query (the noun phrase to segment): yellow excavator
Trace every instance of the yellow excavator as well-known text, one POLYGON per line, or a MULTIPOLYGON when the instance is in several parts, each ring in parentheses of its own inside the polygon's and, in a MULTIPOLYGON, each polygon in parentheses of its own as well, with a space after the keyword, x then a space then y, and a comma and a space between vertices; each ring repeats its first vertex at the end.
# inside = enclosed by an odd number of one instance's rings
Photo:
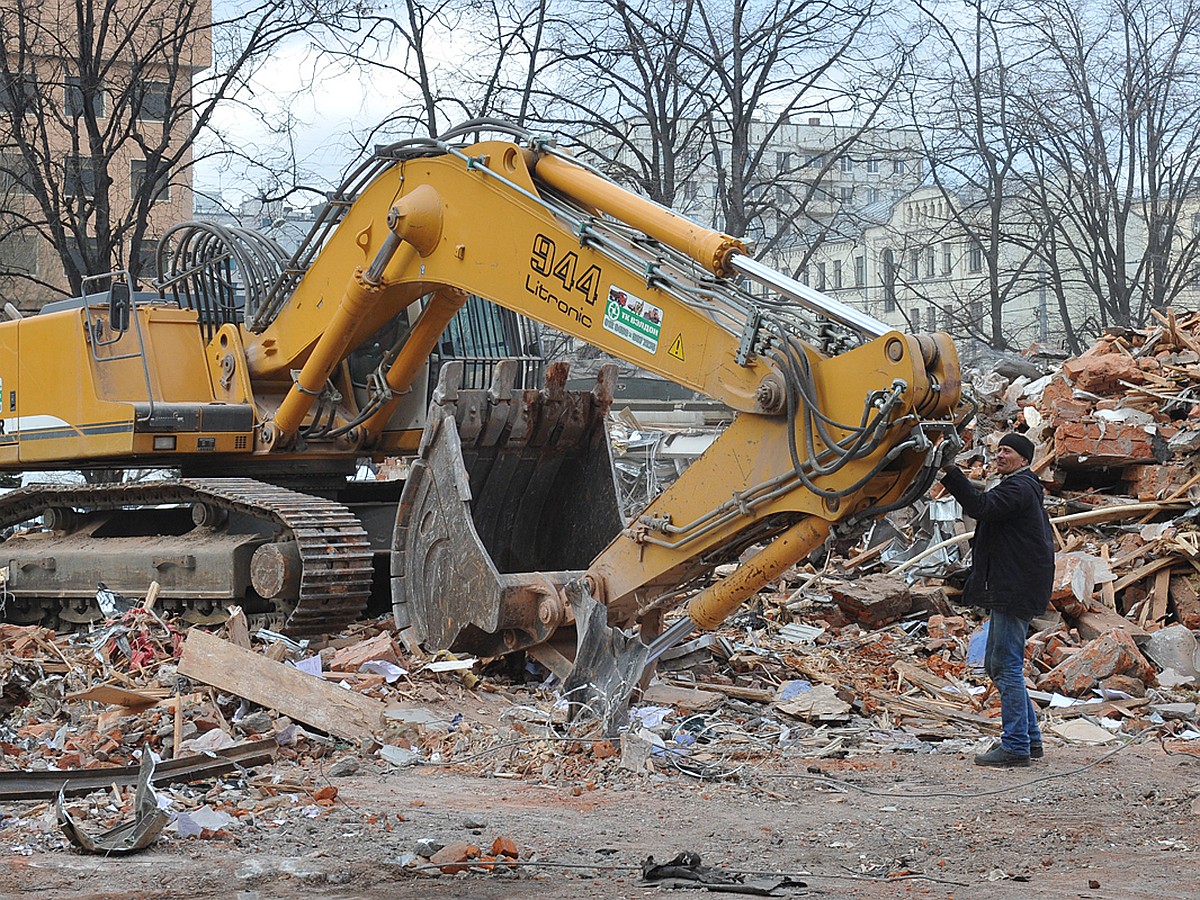
POLYGON ((157 291, 139 293, 121 272, 91 294, 0 325, 0 470, 168 470, 165 480, 29 485, 0 496, 0 528, 39 520, 3 543, 5 621, 65 624, 98 619, 97 585, 139 597, 154 580, 162 607, 201 622, 235 603, 274 617, 286 634, 311 635, 338 629, 362 614, 371 591, 389 591, 398 625, 411 626, 427 647, 494 656, 524 649, 574 685, 636 680, 646 665, 694 629, 712 629, 767 582, 822 546, 832 530, 876 517, 920 497, 955 444, 954 417, 962 386, 955 347, 947 334, 903 334, 759 263, 740 240, 703 227, 617 185, 552 143, 500 122, 474 121, 438 139, 415 139, 377 150, 333 196, 306 242, 290 258, 255 233, 187 222, 159 243, 157 291), (710 448, 641 513, 626 521, 618 514, 605 418, 615 388, 611 369, 603 369, 592 391, 566 391, 566 366, 551 362, 540 389, 528 386, 529 349, 509 340, 490 385, 465 384, 463 363, 446 359, 447 331, 465 305, 485 324, 476 340, 496 347, 514 312, 729 406, 737 416, 710 448), (361 459, 408 458, 403 484, 352 477, 361 459), (732 574, 712 582, 714 566, 739 560, 732 574), (686 613, 667 629, 663 615, 686 601, 686 613), (430 359, 442 360, 430 386, 430 359))

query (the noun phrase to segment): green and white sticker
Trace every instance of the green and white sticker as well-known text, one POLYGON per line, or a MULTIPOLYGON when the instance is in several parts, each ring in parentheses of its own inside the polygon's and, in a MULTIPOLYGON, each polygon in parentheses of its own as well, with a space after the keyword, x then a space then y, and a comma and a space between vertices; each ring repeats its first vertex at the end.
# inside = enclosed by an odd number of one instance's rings
POLYGON ((662 310, 648 302, 633 296, 615 286, 610 286, 603 321, 604 328, 649 353, 655 353, 658 346, 662 322, 662 310))

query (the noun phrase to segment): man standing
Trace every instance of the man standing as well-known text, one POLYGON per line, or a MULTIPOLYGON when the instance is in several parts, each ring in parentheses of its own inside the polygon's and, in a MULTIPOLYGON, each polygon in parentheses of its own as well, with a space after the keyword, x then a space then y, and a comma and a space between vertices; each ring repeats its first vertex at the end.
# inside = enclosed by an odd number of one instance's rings
POLYGON ((1052 589, 1054 573, 1053 533, 1043 503, 1043 487, 1029 467, 1034 455, 1034 443, 1019 433, 1007 433, 1000 439, 995 461, 1002 480, 990 490, 980 492, 952 462, 947 466, 941 482, 978 524, 972 542, 972 563, 963 594, 965 604, 987 608, 991 611, 984 666, 1001 697, 1002 740, 974 759, 976 765, 999 767, 1029 766, 1031 758, 1043 757, 1042 737, 1024 679, 1024 650, 1030 620, 1046 611, 1052 589))

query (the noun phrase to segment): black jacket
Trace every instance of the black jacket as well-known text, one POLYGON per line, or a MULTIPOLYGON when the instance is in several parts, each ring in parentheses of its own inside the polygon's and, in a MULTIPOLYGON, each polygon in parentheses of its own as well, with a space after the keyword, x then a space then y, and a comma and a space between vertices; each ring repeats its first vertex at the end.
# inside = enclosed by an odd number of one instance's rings
POLYGON ((1053 534, 1043 503, 1043 489, 1035 475, 1026 467, 1005 477, 990 490, 979 492, 959 469, 951 468, 943 475, 942 483, 978 524, 972 541, 972 564, 962 600, 969 605, 986 607, 1028 620, 1045 612, 1053 586, 1054 566, 1053 534))

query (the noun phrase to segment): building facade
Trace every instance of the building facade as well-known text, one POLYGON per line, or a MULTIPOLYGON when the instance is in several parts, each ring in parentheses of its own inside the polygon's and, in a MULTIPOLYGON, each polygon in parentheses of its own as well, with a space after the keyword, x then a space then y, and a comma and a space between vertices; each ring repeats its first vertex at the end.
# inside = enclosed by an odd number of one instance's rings
POLYGON ((169 226, 192 216, 191 152, 180 143, 192 130, 191 94, 194 75, 211 64, 211 8, 206 1, 175 4, 107 0, 79 6, 59 0, 38 4, 25 0, 0 0, 0 23, 5 24, 0 53, 0 299, 30 313, 47 302, 74 293, 73 277, 99 275, 117 268, 141 269, 143 278, 152 274, 147 265, 157 237, 169 226), (78 11, 90 6, 96 21, 78 11), (98 240, 101 233, 109 235, 107 248, 98 240), (67 247, 69 262, 58 250, 67 247))

